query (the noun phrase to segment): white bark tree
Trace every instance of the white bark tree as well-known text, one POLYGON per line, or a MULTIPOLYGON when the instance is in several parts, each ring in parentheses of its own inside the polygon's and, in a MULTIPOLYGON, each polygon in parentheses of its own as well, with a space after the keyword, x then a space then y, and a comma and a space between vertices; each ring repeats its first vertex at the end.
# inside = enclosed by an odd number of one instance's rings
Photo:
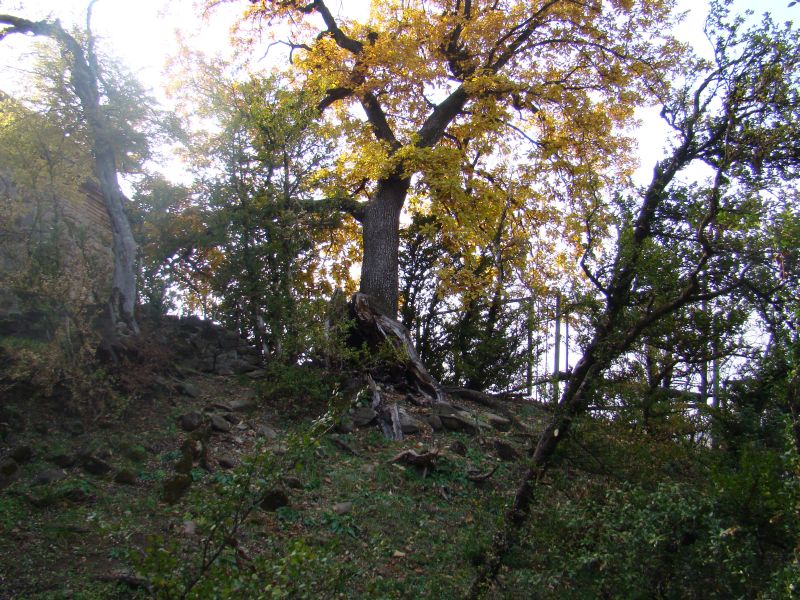
POLYGON ((59 21, 32 21, 12 15, 0 14, 0 23, 5 26, 0 32, 0 40, 15 33, 46 37, 55 41, 70 64, 70 84, 73 92, 79 101, 90 136, 94 165, 94 174, 99 183, 112 226, 114 265, 111 296, 109 300, 113 323, 126 323, 134 332, 138 333, 134 312, 136 300, 136 245, 124 207, 127 200, 119 185, 116 156, 112 139, 112 131, 101 102, 101 81, 93 40, 89 26, 93 1, 87 9, 87 44, 83 46, 61 26, 59 21))

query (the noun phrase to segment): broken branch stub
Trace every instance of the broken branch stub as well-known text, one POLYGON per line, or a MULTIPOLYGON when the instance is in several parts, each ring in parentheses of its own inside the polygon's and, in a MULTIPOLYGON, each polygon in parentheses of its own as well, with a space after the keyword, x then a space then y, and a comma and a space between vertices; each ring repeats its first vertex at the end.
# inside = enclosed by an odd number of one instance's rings
POLYGON ((372 393, 372 408, 376 412, 378 421, 385 437, 390 440, 401 440, 403 436, 400 420, 399 411, 396 403, 389 406, 387 406, 377 384, 371 376, 367 374, 367 381, 372 393))

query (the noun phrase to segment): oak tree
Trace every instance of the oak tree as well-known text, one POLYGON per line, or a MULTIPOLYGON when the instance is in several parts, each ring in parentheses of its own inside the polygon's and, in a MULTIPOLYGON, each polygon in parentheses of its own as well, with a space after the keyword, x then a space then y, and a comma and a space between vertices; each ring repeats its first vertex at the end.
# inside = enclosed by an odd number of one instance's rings
POLYGON ((393 317, 398 303, 398 256, 400 217, 410 193, 425 195, 435 210, 445 204, 467 207, 474 218, 481 219, 481 199, 459 184, 459 175, 496 162, 525 163, 531 186, 545 185, 549 173, 580 180, 585 174, 625 163, 626 141, 619 128, 631 123, 634 106, 663 86, 663 78, 680 48, 664 35, 672 21, 672 3, 664 0, 616 0, 608 3, 573 0, 441 0, 433 2, 373 1, 369 21, 360 23, 335 16, 324 0, 252 0, 247 18, 262 25, 287 24, 295 75, 304 89, 317 93, 319 111, 333 111, 344 137, 338 161, 340 182, 337 194, 362 201, 352 212, 362 223, 363 257, 360 287, 376 306, 393 317))

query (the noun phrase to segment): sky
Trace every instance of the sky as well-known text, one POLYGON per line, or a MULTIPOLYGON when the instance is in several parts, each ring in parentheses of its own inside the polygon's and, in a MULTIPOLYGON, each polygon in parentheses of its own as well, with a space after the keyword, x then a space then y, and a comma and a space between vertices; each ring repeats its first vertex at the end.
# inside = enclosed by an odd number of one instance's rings
MULTIPOLYGON (((165 65, 169 57, 177 53, 176 31, 180 30, 182 36, 191 47, 200 48, 207 53, 230 53, 229 33, 237 17, 248 4, 245 0, 234 2, 217 9, 209 16, 204 16, 200 0, 99 0, 94 7, 93 29, 105 46, 128 66, 162 103, 170 105, 164 92, 167 79, 165 65)), ((12 14, 32 19, 59 18, 64 25, 84 22, 87 0, 0 0, 0 13, 12 14)), ((637 173, 637 179, 646 180, 652 172, 652 167, 662 154, 668 129, 660 122, 657 108, 648 108, 637 113, 643 124, 638 134, 641 167, 637 173)), ((25 68, 24 54, 31 49, 30 39, 12 36, 0 42, 0 89, 13 94, 30 75, 25 68)), ((676 32, 677 37, 694 45, 698 52, 708 48, 701 31, 707 11, 707 3, 702 0, 679 0, 678 9, 687 13, 684 22, 676 32)), ((735 10, 751 9, 756 13, 771 12, 776 21, 800 20, 800 5, 788 8, 789 0, 736 0, 735 10)), ((355 18, 368 16, 369 0, 327 0, 331 10, 355 18)))

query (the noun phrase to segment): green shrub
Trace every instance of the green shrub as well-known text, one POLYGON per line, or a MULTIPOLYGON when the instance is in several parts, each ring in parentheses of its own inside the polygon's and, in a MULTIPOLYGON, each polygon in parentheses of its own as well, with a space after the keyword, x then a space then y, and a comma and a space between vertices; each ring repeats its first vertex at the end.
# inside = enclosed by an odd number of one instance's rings
POLYGON ((778 454, 764 452, 744 453, 739 466, 720 465, 705 485, 672 482, 653 485, 623 483, 596 489, 594 493, 583 490, 554 498, 534 514, 526 541, 510 560, 516 585, 551 591, 541 597, 566 598, 609 597, 640 598, 789 598, 798 571, 795 545, 800 533, 797 484, 778 454))

